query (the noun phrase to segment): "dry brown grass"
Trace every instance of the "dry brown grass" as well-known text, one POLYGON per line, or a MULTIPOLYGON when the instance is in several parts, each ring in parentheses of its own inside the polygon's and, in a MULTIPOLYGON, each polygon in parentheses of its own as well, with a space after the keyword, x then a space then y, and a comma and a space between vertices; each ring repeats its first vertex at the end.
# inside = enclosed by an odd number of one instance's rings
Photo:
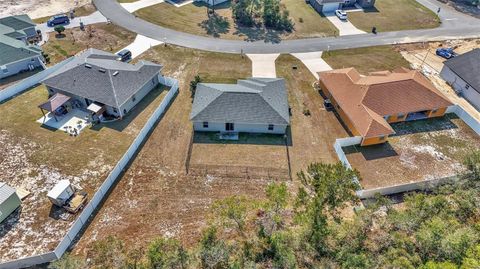
POLYGON ((85 31, 80 30, 80 28, 67 29, 62 36, 57 36, 57 33, 51 33, 48 42, 42 46, 43 51, 50 57, 50 64, 55 64, 88 48, 94 48, 114 53, 133 42, 136 36, 136 34, 113 24, 102 23, 86 26, 85 31))

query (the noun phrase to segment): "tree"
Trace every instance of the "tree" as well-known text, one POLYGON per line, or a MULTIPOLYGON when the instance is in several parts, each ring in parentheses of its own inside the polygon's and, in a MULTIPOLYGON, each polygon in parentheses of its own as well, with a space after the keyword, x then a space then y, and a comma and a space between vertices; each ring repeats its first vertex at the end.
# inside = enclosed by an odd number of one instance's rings
POLYGON ((54 27, 54 31, 58 33, 58 35, 63 35, 61 34, 65 31, 65 27, 61 25, 56 26, 54 27))
POLYGON ((228 228, 234 227, 237 231, 242 237, 246 238, 245 229, 246 219, 248 207, 247 200, 245 197, 239 196, 231 196, 215 203, 213 206, 213 210, 215 214, 219 219, 221 221, 222 225, 228 228))
POLYGON ((217 230, 213 225, 205 231, 200 244, 199 254, 201 266, 201 268, 206 269, 215 269, 228 268, 230 263, 229 262, 229 258, 231 254, 230 249, 224 241, 217 238, 217 230))
MULTIPOLYGON (((334 164, 314 163, 309 165, 306 172, 301 171, 298 176, 303 185, 305 192, 309 194, 312 198, 316 200, 314 204, 325 207, 325 209, 335 217, 340 209, 344 208, 347 202, 356 202, 358 199, 355 193, 360 187, 358 181, 360 177, 357 171, 345 168, 341 162, 334 164)), ((303 199, 308 199, 306 195, 303 199)))
POLYGON ((110 236, 105 239, 95 242, 88 256, 90 257, 92 267, 107 269, 121 268, 125 267, 127 258, 126 258, 124 246, 123 241, 113 236, 110 236))
POLYGON ((464 164, 467 168, 470 173, 471 171, 472 176, 475 180, 480 181, 480 150, 476 150, 470 154, 465 158, 464 163, 464 164))
POLYGON ((193 81, 190 82, 190 87, 191 95, 192 99, 195 95, 196 90, 198 83, 200 83, 202 80, 200 76, 198 75, 196 75, 193 81))
POLYGON ((150 268, 159 269, 183 269, 187 268, 188 260, 188 253, 184 249, 179 243, 179 242, 173 239, 158 238, 151 242, 147 251, 147 257, 149 264, 150 268))

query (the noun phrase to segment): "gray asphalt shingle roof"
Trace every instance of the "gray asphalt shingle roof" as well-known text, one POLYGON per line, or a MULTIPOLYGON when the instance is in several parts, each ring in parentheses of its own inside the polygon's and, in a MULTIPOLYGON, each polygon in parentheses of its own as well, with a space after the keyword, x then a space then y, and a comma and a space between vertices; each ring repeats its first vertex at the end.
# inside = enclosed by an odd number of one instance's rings
POLYGON ((33 57, 37 57, 41 55, 41 50, 35 46, 28 45, 23 41, 19 39, 28 37, 26 32, 35 32, 34 27, 36 26, 27 15, 19 15, 17 16, 13 16, 0 18, 0 66, 9 64, 15 62, 33 57))
POLYGON ((106 52, 94 49, 90 49, 78 55, 61 69, 53 73, 42 82, 48 86, 58 90, 105 104, 114 107, 119 107, 127 101, 147 83, 160 73, 163 66, 146 61, 142 61, 134 65, 118 61, 116 55, 106 52))
POLYGON ((447 60, 444 64, 452 70, 456 74, 460 77, 472 87, 480 93, 480 49, 477 48, 471 51, 447 60))
POLYGON ((274 78, 250 78, 247 80, 240 80, 235 84, 225 84, 199 83, 197 87, 191 113, 190 120, 197 122, 217 122, 224 123, 228 122, 258 124, 289 124, 289 109, 285 84, 285 80, 274 78))

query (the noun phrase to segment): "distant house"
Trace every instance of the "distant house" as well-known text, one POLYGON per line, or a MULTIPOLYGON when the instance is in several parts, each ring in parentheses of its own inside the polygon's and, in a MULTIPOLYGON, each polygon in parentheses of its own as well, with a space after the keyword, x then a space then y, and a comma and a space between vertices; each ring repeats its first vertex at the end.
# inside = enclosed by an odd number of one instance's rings
POLYGON ((246 80, 240 80, 235 84, 225 84, 199 83, 196 90, 190 118, 196 131, 234 132, 261 133, 284 134, 290 122, 289 115, 289 109, 285 84, 284 79, 272 78, 250 78, 246 80))
POLYGON ((331 13, 338 9, 340 9, 357 6, 363 8, 370 8, 374 6, 375 4, 375 0, 309 0, 309 1, 312 6, 317 12, 325 14, 326 13, 331 13))
POLYGON ((395 133, 390 123, 444 116, 447 108, 453 104, 447 99, 434 87, 430 81, 419 72, 402 68, 396 70, 392 72, 386 71, 372 73, 368 76, 362 76, 353 68, 346 68, 319 73, 320 81, 320 86, 323 92, 330 100, 344 123, 353 135, 363 137, 361 145, 381 144, 387 141, 388 136, 395 133))
POLYGON ((480 49, 477 48, 469 52, 450 59, 446 61, 440 75, 445 80, 459 93, 467 100, 478 110, 480 111, 480 49))
POLYGON ((1 223, 12 213, 21 205, 21 201, 14 188, 10 187, 6 183, 0 182, 0 223, 1 223))
POLYGON ((121 118, 134 108, 150 91, 158 86, 160 73, 162 66, 148 61, 141 61, 134 65, 123 62, 117 60, 118 56, 111 53, 93 49, 89 49, 76 56, 67 63, 59 70, 53 73, 43 81, 47 88, 50 96, 52 96, 49 101, 51 104, 46 103, 41 105, 42 109, 52 108, 51 110, 58 109, 63 103, 70 102, 73 108, 87 108, 91 111, 101 114, 105 113, 108 115, 121 118))
POLYGON ((36 24, 26 15, 20 15, 0 18, 0 79, 14 75, 27 70, 32 70, 36 68, 44 68, 42 55, 40 46, 30 45, 29 41, 37 37, 36 29, 35 28, 36 24))

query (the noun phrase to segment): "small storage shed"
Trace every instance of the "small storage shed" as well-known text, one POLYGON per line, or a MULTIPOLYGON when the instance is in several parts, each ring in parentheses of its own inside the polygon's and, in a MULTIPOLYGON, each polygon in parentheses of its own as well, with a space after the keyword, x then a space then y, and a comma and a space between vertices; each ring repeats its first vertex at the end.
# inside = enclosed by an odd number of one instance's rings
POLYGON ((21 201, 16 192, 15 189, 7 185, 6 183, 0 182, 0 223, 1 223, 12 213, 21 205, 21 201))
POLYGON ((61 180, 55 185, 53 189, 52 189, 48 192, 47 196, 53 204, 54 204, 61 207, 65 204, 68 199, 74 195, 74 189, 70 182, 67 180, 61 180))

